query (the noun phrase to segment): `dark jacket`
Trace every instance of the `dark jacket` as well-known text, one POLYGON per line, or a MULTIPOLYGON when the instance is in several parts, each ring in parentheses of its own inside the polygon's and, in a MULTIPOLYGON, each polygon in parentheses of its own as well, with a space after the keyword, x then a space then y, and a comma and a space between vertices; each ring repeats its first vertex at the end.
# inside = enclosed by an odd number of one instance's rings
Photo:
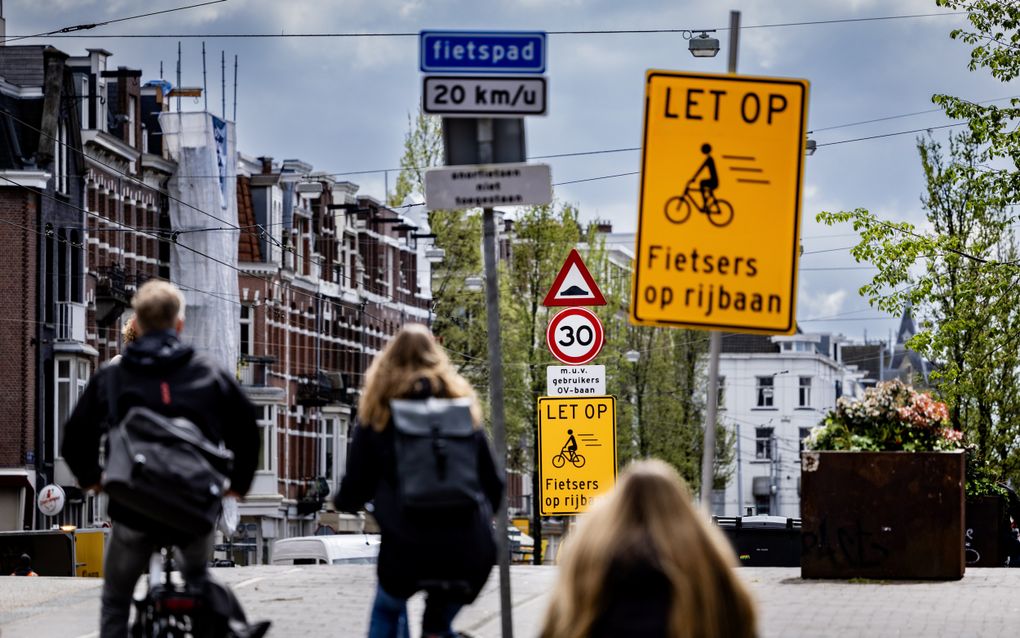
MULTIPOLYGON (((118 363, 104 366, 93 376, 64 427, 62 455, 82 487, 100 483, 102 469, 99 455, 101 437, 110 426, 118 422, 133 406, 144 406, 169 417, 184 417, 198 426, 210 441, 224 443, 234 454, 230 489, 242 495, 249 490, 258 462, 260 443, 254 408, 233 377, 177 339, 174 332, 147 333, 128 345, 118 363), (115 374, 118 389, 117 415, 109 415, 108 386, 115 374)), ((110 518, 140 531, 156 533, 163 529, 160 523, 110 502, 109 509, 110 518)))
POLYGON ((590 633, 590 638, 613 638, 626 635, 631 638, 667 638, 669 618, 672 602, 672 585, 648 552, 636 552, 614 559, 611 564, 604 587, 601 608, 590 633))
MULTIPOLYGON (((373 513, 381 529, 381 544, 377 570, 380 583, 389 594, 404 598, 435 583, 452 584, 454 597, 465 604, 473 601, 484 584, 496 559, 496 548, 492 528, 492 517, 502 497, 503 482, 496 472, 488 441, 482 429, 475 432, 479 476, 487 501, 474 510, 421 514, 407 513, 400 507, 398 498, 394 426, 392 422, 381 432, 359 424, 355 429, 346 472, 334 501, 339 510, 353 513, 363 508, 367 502, 374 501, 373 513)), ((426 390, 408 398, 424 398, 431 393, 426 390)))

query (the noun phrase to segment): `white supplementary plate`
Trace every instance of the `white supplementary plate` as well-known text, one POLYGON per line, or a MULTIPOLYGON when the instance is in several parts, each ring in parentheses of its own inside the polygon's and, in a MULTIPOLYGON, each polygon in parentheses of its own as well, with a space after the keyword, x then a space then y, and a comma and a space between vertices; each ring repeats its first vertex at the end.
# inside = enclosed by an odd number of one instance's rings
POLYGON ((551 168, 545 164, 509 163, 503 164, 455 166, 431 169, 425 173, 425 189, 426 207, 430 210, 452 210, 484 207, 542 205, 549 204, 552 200, 551 168))
POLYGON ((606 369, 604 365, 569 366, 556 365, 547 367, 547 395, 552 397, 575 396, 600 396, 606 394, 606 369))

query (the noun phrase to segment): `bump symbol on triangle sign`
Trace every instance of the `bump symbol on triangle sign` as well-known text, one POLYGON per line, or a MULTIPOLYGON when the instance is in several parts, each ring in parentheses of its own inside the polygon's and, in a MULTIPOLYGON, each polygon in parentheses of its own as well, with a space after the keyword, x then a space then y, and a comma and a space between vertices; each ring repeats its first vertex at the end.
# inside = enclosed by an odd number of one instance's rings
POLYGON ((606 305, 605 299, 576 249, 572 249, 560 270, 543 302, 543 306, 549 307, 568 306, 597 306, 606 305))

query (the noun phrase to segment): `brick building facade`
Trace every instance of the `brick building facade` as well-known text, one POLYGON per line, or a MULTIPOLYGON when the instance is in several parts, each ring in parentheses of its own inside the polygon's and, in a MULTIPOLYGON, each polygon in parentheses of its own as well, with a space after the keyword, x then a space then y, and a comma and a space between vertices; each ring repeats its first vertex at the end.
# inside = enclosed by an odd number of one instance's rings
POLYGON ((312 172, 312 167, 295 159, 274 163, 269 157, 239 163, 238 195, 241 322, 238 375, 251 399, 257 404, 263 436, 263 458, 251 493, 242 506, 242 544, 252 550, 245 556, 234 556, 243 562, 267 562, 272 538, 313 534, 320 526, 343 527, 340 517, 323 512, 324 501, 343 475, 357 395, 365 367, 404 322, 429 320, 428 270, 417 242, 417 226, 369 197, 356 197, 358 186, 312 172))
MULTIPOLYGON (((0 47, 0 239, 4 248, 0 255, 4 275, 0 290, 9 310, 0 325, 0 345, 5 353, 0 368, 0 529, 32 528, 42 523, 34 505, 36 491, 53 480, 54 423, 82 389, 71 381, 76 374, 88 379, 94 353, 85 342, 83 317, 84 217, 81 183, 80 140, 73 81, 65 54, 48 46, 0 47), (68 353, 85 354, 80 367, 71 364, 68 353)), ((68 499, 81 502, 81 492, 72 489, 68 499)))

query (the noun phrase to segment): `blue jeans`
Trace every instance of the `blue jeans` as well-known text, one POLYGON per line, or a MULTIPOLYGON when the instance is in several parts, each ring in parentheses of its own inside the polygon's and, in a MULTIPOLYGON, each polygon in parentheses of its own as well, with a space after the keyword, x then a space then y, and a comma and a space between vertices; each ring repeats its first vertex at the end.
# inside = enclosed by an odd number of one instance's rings
POLYGON ((406 600, 390 595, 379 584, 371 612, 368 638, 409 638, 408 618, 406 604, 406 600))
MULTIPOLYGON (((368 638, 409 638, 409 627, 406 600, 389 594, 379 584, 371 613, 368 638)), ((441 592, 434 591, 428 593, 422 624, 424 637, 436 636, 451 637, 456 636, 452 628, 452 621, 461 608, 461 604, 448 601, 441 592)))

